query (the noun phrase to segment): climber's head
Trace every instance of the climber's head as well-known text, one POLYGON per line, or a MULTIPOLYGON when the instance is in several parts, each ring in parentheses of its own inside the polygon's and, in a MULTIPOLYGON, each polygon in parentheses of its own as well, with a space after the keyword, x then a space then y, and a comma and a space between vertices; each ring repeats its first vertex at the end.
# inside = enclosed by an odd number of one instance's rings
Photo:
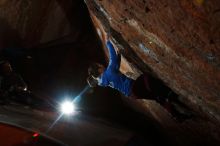
POLYGON ((88 69, 89 78, 88 76, 87 80, 88 84, 92 87, 95 87, 98 83, 99 78, 103 72, 104 72, 105 68, 102 64, 97 63, 93 63, 88 69))

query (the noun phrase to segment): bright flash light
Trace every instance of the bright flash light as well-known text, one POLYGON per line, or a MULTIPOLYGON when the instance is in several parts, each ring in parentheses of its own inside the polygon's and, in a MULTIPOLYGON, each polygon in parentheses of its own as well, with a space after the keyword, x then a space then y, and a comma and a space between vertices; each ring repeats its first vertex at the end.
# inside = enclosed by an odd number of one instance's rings
POLYGON ((63 114, 67 114, 67 115, 71 114, 75 111, 75 107, 73 102, 69 101, 64 101, 61 105, 61 111, 63 114))

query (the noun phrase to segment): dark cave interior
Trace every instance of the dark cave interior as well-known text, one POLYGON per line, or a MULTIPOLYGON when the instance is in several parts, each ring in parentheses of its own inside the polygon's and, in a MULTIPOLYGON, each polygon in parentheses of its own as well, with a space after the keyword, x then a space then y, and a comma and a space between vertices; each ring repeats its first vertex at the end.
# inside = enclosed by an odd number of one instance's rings
MULTIPOLYGON (((125 66, 132 62, 137 68, 143 72, 151 73, 152 76, 157 78, 154 83, 156 92, 168 94, 172 92, 174 98, 178 97, 194 113, 196 113, 196 118, 182 123, 175 121, 171 115, 162 109, 160 105, 142 100, 135 101, 127 99, 113 89, 100 87, 94 88, 90 88, 83 96, 79 104, 82 114, 107 121, 115 127, 129 131, 132 135, 125 138, 124 142, 117 142, 120 137, 116 140, 112 139, 112 135, 110 135, 110 142, 100 139, 100 144, 91 141, 90 145, 103 145, 102 141, 105 141, 104 145, 126 146, 159 145, 163 144, 168 145, 199 145, 202 143, 206 145, 216 145, 219 141, 219 123, 215 122, 217 114, 215 116, 213 121, 209 120, 209 114, 204 114, 205 109, 198 112, 194 103, 203 105, 200 99, 191 101, 183 96, 189 95, 194 92, 182 89, 185 85, 180 75, 173 72, 165 72, 170 68, 156 66, 167 59, 170 64, 174 68, 179 65, 177 60, 168 60, 173 56, 172 51, 168 50, 165 54, 171 52, 170 58, 165 58, 163 52, 156 52, 160 46, 166 46, 156 37, 149 33, 143 37, 138 35, 145 33, 145 23, 142 28, 143 32, 136 32, 129 26, 138 26, 136 20, 139 21, 137 17, 151 14, 154 9, 146 7, 144 13, 138 10, 142 7, 139 2, 125 1, 131 10, 135 10, 128 13, 127 7, 124 13, 115 11, 117 8, 122 10, 125 5, 118 1, 110 2, 106 0, 95 1, 91 0, 67 0, 29 1, 25 0, 19 1, 14 1, 0 0, 0 60, 9 60, 14 71, 22 76, 32 93, 42 100, 46 99, 54 103, 58 103, 65 97, 76 97, 87 84, 86 79, 88 75, 88 67, 93 62, 99 62, 106 65, 108 64, 108 56, 105 49, 102 38, 99 33, 101 24, 106 32, 106 27, 110 27, 112 37, 121 50, 122 55, 127 59, 129 63, 124 63, 125 66), (139 52, 135 47, 140 40, 147 40, 147 36, 151 38, 149 45, 156 48, 155 52, 149 51, 154 58, 154 61, 149 61, 145 54, 139 52), (154 62, 157 55, 163 56, 161 60, 154 62), (159 41, 159 47, 153 44, 152 41, 159 41), (216 132, 209 137, 205 138, 211 131, 216 132), (172 83, 168 77, 174 75, 172 83), (160 76, 162 72, 165 76, 160 76), (200 141, 201 137, 205 140, 200 141), (130 36, 135 35, 131 39, 130 36)), ((187 13, 192 13, 194 18, 204 13, 198 8, 199 13, 194 13, 194 7, 183 2, 181 5, 181 10, 187 7, 187 13)), ((65 134, 59 137, 55 134, 54 138, 71 145, 71 139, 65 134)), ((96 129, 92 126, 84 125, 85 129, 96 129)), ((7 131, 8 126, 1 124, 3 129, 7 131)), ((214 83, 212 90, 217 91, 217 87, 214 83)), ((176 4, 169 1, 169 6, 172 7, 176 4)), ((185 71, 187 77, 183 76, 184 79, 189 78, 193 80, 185 71)), ((148 29, 153 32, 152 24, 150 24, 148 29)), ((4 113, 5 108, 1 108, 0 114, 4 113)), ((162 35, 166 36, 165 31, 161 30, 162 35)), ((166 17, 160 14, 154 13, 160 17, 166 17)), ((4 136, 0 136, 0 145, 2 140, 4 136)), ((25 121, 25 117, 19 116, 25 121)), ((157 20, 151 19, 153 23, 157 20)), ((180 50, 180 54, 185 52, 180 50)), ((215 103, 210 105, 215 107, 215 103)), ((156 4, 152 1, 152 5, 156 4)), ((204 89, 202 85, 200 89, 204 89)), ((57 112, 53 110, 49 112, 57 112)), ((14 133, 18 132, 14 129, 14 133)))

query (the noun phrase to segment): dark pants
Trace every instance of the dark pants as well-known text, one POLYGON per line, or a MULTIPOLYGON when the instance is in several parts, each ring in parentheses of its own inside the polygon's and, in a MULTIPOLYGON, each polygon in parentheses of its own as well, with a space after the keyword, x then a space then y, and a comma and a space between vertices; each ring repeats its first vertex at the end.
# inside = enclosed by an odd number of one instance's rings
POLYGON ((132 88, 132 96, 134 96, 134 98, 140 99, 144 99, 155 100, 161 104, 165 102, 165 100, 170 96, 168 95, 172 93, 172 90, 166 86, 165 86, 163 82, 153 77, 146 74, 142 74, 138 79, 134 81, 132 88))

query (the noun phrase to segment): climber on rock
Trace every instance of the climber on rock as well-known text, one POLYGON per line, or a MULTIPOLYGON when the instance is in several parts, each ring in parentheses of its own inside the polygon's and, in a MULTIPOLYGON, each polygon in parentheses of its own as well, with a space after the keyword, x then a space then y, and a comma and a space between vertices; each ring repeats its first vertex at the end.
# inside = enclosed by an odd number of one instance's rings
POLYGON ((164 107, 164 108, 174 116, 176 116, 176 111, 174 111, 170 103, 169 104, 168 95, 169 93, 173 94, 172 90, 171 90, 167 87, 159 82, 158 84, 158 80, 152 77, 147 74, 143 74, 135 80, 132 79, 126 76, 119 71, 120 65, 120 54, 117 54, 115 50, 113 45, 110 40, 107 40, 106 43, 108 49, 109 55, 109 63, 106 69, 102 64, 96 63, 93 64, 89 67, 88 72, 89 76, 87 79, 88 84, 92 87, 94 87, 98 85, 104 87, 109 87, 113 88, 117 90, 126 96, 135 99, 145 99, 154 100, 164 107), (165 94, 161 93, 164 92, 165 94))
POLYGON ((108 49, 110 60, 107 68, 105 70, 105 68, 102 64, 96 63, 92 64, 89 68, 88 70, 89 76, 87 80, 89 85, 93 87, 97 85, 105 87, 109 86, 119 91, 123 94, 128 97, 131 97, 137 99, 145 98, 154 99, 153 96, 154 96, 151 90, 148 81, 149 83, 149 77, 146 75, 142 75, 136 80, 134 80, 126 76, 119 71, 120 65, 120 54, 117 54, 114 48, 112 43, 108 40, 106 44, 108 49), (144 87, 145 94, 141 93, 141 89, 144 87))

